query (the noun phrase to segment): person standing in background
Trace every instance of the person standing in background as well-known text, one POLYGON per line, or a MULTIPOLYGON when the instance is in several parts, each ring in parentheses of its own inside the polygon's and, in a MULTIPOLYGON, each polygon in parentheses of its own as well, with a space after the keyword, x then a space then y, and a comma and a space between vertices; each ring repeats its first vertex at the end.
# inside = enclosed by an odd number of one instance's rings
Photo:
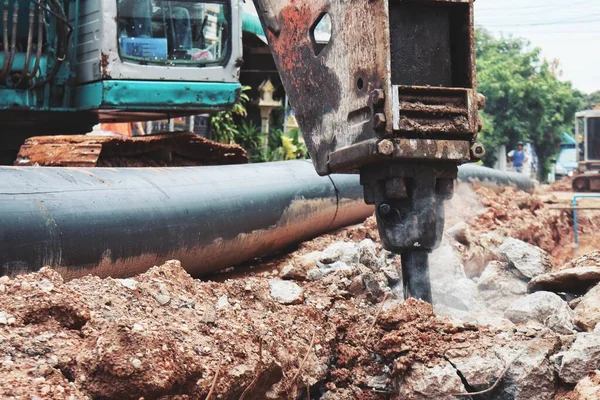
POLYGON ((508 158, 511 162, 514 170, 519 173, 523 173, 523 166, 528 162, 528 158, 526 153, 523 147, 523 143, 518 141, 517 148, 508 153, 508 158))

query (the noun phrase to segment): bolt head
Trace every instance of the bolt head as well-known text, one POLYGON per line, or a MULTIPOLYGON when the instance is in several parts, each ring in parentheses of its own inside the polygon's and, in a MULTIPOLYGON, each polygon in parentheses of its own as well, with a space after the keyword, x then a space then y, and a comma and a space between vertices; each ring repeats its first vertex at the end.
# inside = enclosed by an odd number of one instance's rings
POLYGON ((377 149, 379 154, 385 155, 388 156, 392 154, 394 150, 394 146, 392 142, 392 141, 385 139, 380 141, 377 145, 377 149))
POLYGON ((376 89, 371 92, 370 97, 372 104, 377 106, 383 103, 385 99, 385 92, 381 89, 376 89))
POLYGON ((471 146, 471 156, 476 159, 481 159, 485 154, 485 149, 483 145, 479 143, 476 143, 471 146))
POLYGON ((389 215, 391 211, 391 207, 390 205, 386 203, 381 203, 378 208, 380 215, 385 216, 389 215))
POLYGON ((374 129, 377 130, 381 130, 385 128, 386 124, 386 119, 385 114, 381 113, 376 113, 373 117, 373 121, 374 129))

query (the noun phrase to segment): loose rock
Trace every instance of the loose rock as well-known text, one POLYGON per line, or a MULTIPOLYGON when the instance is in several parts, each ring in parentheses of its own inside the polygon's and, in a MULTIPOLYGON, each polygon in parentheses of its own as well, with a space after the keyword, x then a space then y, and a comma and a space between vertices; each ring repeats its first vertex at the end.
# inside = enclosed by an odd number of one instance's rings
POLYGON ((559 366, 558 373, 561 380, 567 383, 574 384, 598 368, 600 364, 600 334, 592 333, 580 333, 573 344, 568 351, 559 354, 559 366))
POLYGON ((565 269, 536 276, 528 284, 528 289, 530 292, 543 290, 559 292, 584 293, 590 287, 600 282, 600 267, 596 266, 585 266, 565 269))
POLYGON ((281 278, 284 279, 298 280, 303 281, 307 279, 309 271, 317 269, 317 262, 321 257, 322 252, 316 251, 304 255, 298 256, 293 258, 290 264, 286 265, 281 272, 281 278))
POLYGON ((294 282, 279 280, 269 280, 270 296, 276 301, 283 304, 298 304, 302 302, 303 298, 304 290, 294 282))
POLYGON ((504 314, 506 318, 515 323, 524 323, 530 321, 536 321, 549 327, 558 333, 567 334, 573 333, 574 326, 572 321, 573 319, 572 311, 566 302, 557 295, 550 292, 536 292, 520 299, 508 307, 504 314))
POLYGON ((578 303, 574 310, 574 320, 576 325, 582 329, 589 331, 593 331, 595 327, 600 321, 600 284, 598 284, 583 296, 578 303))
POLYGON ((494 398, 520 400, 551 400, 554 396, 556 385, 553 365, 549 359, 558 343, 556 336, 549 335, 536 339, 535 344, 531 341, 515 343, 501 348, 497 351, 505 366, 512 363, 494 398))
POLYGON ((414 364, 409 372, 398 384, 399 390, 399 398, 403 399, 426 400, 424 399, 454 400, 456 397, 451 393, 467 393, 456 371, 449 362, 429 367, 421 363, 414 364))
POLYGON ((520 240, 512 238, 507 238, 500 247, 500 251, 503 257, 522 273, 525 277, 530 278, 552 271, 552 261, 548 253, 538 247, 529 244, 520 240))
POLYGON ((507 262, 493 261, 488 264, 477 282, 480 293, 489 308, 495 310, 504 312, 511 304, 527 294, 527 284, 524 276, 507 262))
POLYGON ((331 264, 340 261, 350 264, 354 264, 358 263, 360 256, 360 250, 359 245, 353 242, 344 242, 336 242, 332 244, 323 251, 320 257, 320 261, 324 264, 331 264))
POLYGON ((467 223, 463 221, 461 221, 447 230, 447 234, 454 238, 458 242, 466 246, 468 246, 471 244, 472 240, 470 229, 467 223))

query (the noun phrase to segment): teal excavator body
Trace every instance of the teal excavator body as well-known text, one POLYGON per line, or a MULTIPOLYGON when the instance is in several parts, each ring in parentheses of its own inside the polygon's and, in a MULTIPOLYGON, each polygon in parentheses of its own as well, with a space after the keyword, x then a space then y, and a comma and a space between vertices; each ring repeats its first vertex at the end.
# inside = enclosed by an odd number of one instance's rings
POLYGON ((241 63, 241 48, 242 14, 238 0, 206 1, 176 0, 2 0, 0 26, 0 148, 9 159, 26 137, 36 135, 86 133, 98 122, 122 122, 152 120, 226 110, 234 104, 239 94, 239 67, 241 63))

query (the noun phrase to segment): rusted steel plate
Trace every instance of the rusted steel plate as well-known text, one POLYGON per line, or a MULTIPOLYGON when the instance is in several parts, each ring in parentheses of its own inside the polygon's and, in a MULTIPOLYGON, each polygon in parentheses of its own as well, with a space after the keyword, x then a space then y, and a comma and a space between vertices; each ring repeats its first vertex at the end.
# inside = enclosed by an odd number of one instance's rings
POLYGON ((338 171, 341 164, 346 164, 348 160, 336 164, 334 153, 369 140, 396 137, 412 137, 422 133, 429 139, 445 139, 450 134, 472 140, 476 137, 478 126, 473 29, 473 0, 408 0, 402 1, 380 0, 347 1, 341 0, 255 0, 268 39, 286 91, 290 99, 316 169, 321 174, 338 171), (331 40, 321 49, 316 48, 312 31, 326 13, 331 19, 331 40))
MULTIPOLYGON (((328 174, 327 160, 329 153, 363 140, 377 137, 372 120, 375 111, 370 102, 370 92, 375 89, 382 89, 388 99, 391 94, 389 80, 389 33, 388 3, 384 0, 359 1, 323 0, 257 0, 257 5, 263 24, 267 26, 266 33, 285 88, 292 104, 312 159, 319 174, 328 174), (311 37, 311 29, 325 13, 330 15, 332 27, 332 38, 319 54, 315 54, 311 37)), ((377 111, 386 114, 386 121, 391 121, 391 108, 389 102, 384 102, 377 111)), ((391 122, 383 128, 391 134, 391 122)))
POLYGON ((470 150, 471 142, 464 140, 443 140, 421 139, 392 138, 383 140, 371 139, 339 150, 330 154, 330 167, 337 172, 349 172, 356 171, 360 166, 387 160, 436 160, 453 161, 460 164, 471 161, 470 150))

